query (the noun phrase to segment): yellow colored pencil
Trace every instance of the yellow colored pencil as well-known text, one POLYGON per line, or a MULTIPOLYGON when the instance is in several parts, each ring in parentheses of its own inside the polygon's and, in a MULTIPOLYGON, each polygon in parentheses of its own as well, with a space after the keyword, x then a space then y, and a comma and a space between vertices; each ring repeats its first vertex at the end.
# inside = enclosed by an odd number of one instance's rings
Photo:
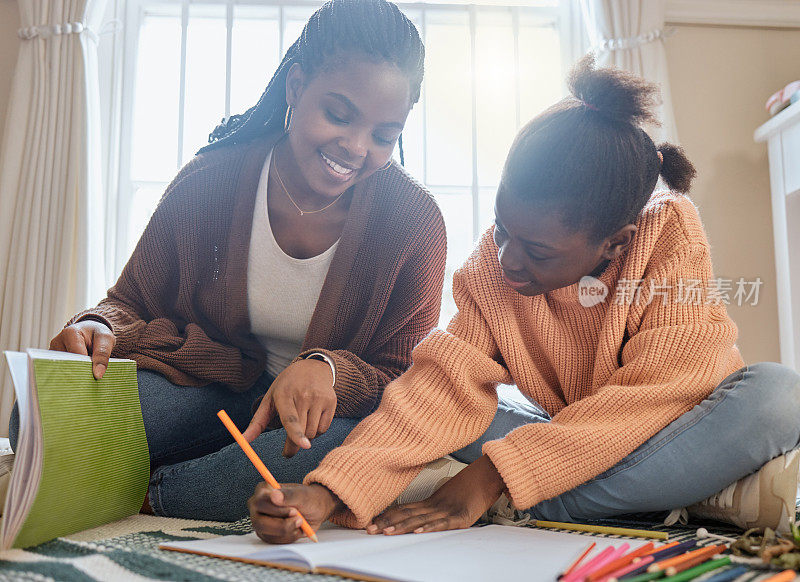
POLYGON ((540 520, 535 520, 531 523, 538 527, 560 529, 602 534, 619 535, 664 540, 668 540, 668 533, 664 532, 624 528, 573 523, 559 522, 540 520))
MULTIPOLYGON (((226 427, 252 463, 261 475, 270 486, 276 489, 281 489, 280 485, 272 475, 248 442, 244 438, 242 434, 224 410, 220 410, 217 414, 220 419, 226 427)), ((306 535, 314 542, 318 542, 318 539, 314 531, 302 515, 298 509, 298 516, 302 519, 301 528, 306 535)))

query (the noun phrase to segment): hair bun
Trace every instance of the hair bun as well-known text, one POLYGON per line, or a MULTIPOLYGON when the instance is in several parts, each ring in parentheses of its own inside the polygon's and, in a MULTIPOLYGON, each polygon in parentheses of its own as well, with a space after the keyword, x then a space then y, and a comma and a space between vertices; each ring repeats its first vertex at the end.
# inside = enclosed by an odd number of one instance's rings
POLYGON ((639 125, 646 123, 660 125, 654 111, 660 96, 660 91, 657 84, 649 82, 629 72, 616 68, 596 68, 594 55, 589 53, 579 60, 568 75, 567 84, 572 95, 584 103, 588 108, 614 120, 639 125))
POLYGON ((692 180, 696 175, 696 170, 685 154, 681 147, 667 143, 663 143, 656 147, 658 151, 662 154, 663 160, 661 167, 660 174, 668 187, 672 190, 678 192, 685 193, 690 190, 692 180))

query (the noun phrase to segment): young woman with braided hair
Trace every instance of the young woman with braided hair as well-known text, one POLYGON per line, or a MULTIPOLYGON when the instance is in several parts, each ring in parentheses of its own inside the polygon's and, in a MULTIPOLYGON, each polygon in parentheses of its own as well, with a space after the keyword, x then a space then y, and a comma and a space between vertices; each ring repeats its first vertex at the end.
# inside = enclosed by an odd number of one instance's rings
POLYGON ((722 519, 744 527, 786 528, 794 517, 800 441, 800 375, 775 363, 744 365, 735 344, 737 331, 714 287, 710 251, 697 210, 686 196, 695 170, 680 148, 667 144, 655 145, 639 124, 653 120, 656 86, 615 69, 595 69, 591 58, 583 59, 569 78, 572 94, 534 119, 519 133, 508 156, 495 202, 496 222, 454 277, 454 294, 459 311, 445 331, 435 330, 415 349, 411 369, 387 387, 380 406, 300 484, 275 490, 261 483, 250 501, 251 520, 258 535, 269 542, 291 542, 299 537, 297 510, 316 528, 326 518, 373 533, 397 534, 469 527, 505 493, 515 507, 543 520, 582 521, 630 513, 670 510, 673 518, 686 513, 722 519), (468 464, 423 500, 387 508, 426 464, 449 453, 468 464), (512 383, 541 407, 533 411, 498 409, 497 385, 512 383), (705 292, 702 297, 679 295, 691 283, 705 292), (671 190, 653 192, 660 175, 671 190))
MULTIPOLYGON (((385 0, 330 0, 314 14, 287 53, 257 104, 242 115, 235 115, 214 130, 207 145, 179 173, 167 189, 118 282, 99 305, 75 316, 51 343, 51 348, 92 355, 95 377, 103 376, 109 356, 133 358, 139 366, 140 395, 153 472, 147 503, 157 515, 233 521, 247 514, 246 500, 260 478, 215 416, 224 407, 279 480, 299 481, 379 403, 384 386, 410 366, 411 350, 438 322, 447 242, 441 215, 430 194, 390 159, 412 106, 419 100, 425 51, 415 27, 394 4, 385 0)), ((12 440, 19 418, 12 419, 12 440)))

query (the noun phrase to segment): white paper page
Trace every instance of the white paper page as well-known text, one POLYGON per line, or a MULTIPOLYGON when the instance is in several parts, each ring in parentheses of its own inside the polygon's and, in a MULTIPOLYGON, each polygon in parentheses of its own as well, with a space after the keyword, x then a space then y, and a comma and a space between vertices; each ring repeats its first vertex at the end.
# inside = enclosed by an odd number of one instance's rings
POLYGON ((233 535, 203 540, 198 540, 183 542, 172 542, 161 544, 159 548, 175 548, 233 558, 240 558, 254 560, 261 560, 301 566, 309 569, 313 567, 294 551, 294 545, 277 545, 271 546, 260 540, 255 533, 244 535, 233 535))
POLYGON ((29 402, 28 393, 28 362, 26 353, 9 351, 4 352, 12 378, 18 403, 20 418, 26 417, 28 413, 29 402))
POLYGON ((458 533, 454 531, 425 534, 398 536, 368 535, 364 530, 354 530, 342 528, 321 529, 317 532, 319 543, 315 543, 305 537, 290 545, 270 545, 258 539, 255 533, 244 535, 223 537, 205 540, 165 543, 162 547, 177 548, 219 555, 265 561, 304 565, 311 569, 331 564, 344 565, 354 558, 366 554, 392 552, 410 545, 431 541, 458 533))
MULTIPOLYGON (((591 555, 609 546, 618 546, 626 542, 634 549, 648 542, 641 540, 630 540, 596 537, 531 528, 493 525, 485 527, 459 531, 454 535, 387 551, 352 558, 346 561, 337 561, 341 568, 351 572, 412 582, 484 582, 492 580, 529 582, 542 581, 552 582, 593 540, 597 544, 591 555)), ((419 537, 414 534, 400 537, 419 537)))
POLYGON ((28 354, 20 352, 4 351, 12 378, 17 399, 20 423, 16 449, 15 468, 12 472, 4 505, 2 528, 0 528, 0 548, 8 549, 16 535, 38 488, 38 482, 32 484, 30 474, 32 457, 42 448, 35 442, 37 434, 31 398, 28 354))

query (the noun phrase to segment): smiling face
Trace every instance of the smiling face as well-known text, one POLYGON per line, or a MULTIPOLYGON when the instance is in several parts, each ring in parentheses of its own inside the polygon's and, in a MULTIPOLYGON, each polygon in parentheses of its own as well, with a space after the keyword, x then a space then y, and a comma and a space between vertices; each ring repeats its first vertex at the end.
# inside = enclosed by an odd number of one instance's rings
POLYGON ((495 202, 496 223, 494 230, 494 240, 498 247, 498 258, 506 283, 522 295, 533 296, 571 285, 587 275, 597 275, 604 269, 608 262, 621 254, 630 242, 637 228, 631 224, 624 226, 611 236, 597 243, 592 241, 586 232, 575 230, 565 226, 558 210, 523 198, 507 191, 501 184, 495 202))
POLYGON ((337 59, 336 65, 319 71, 309 78, 299 64, 294 64, 288 73, 286 86, 287 101, 292 110, 288 142, 291 150, 289 169, 291 181, 296 191, 311 197, 315 195, 333 199, 358 182, 365 179, 386 164, 390 159, 411 107, 411 91, 408 78, 394 65, 352 56, 344 59, 337 59))

